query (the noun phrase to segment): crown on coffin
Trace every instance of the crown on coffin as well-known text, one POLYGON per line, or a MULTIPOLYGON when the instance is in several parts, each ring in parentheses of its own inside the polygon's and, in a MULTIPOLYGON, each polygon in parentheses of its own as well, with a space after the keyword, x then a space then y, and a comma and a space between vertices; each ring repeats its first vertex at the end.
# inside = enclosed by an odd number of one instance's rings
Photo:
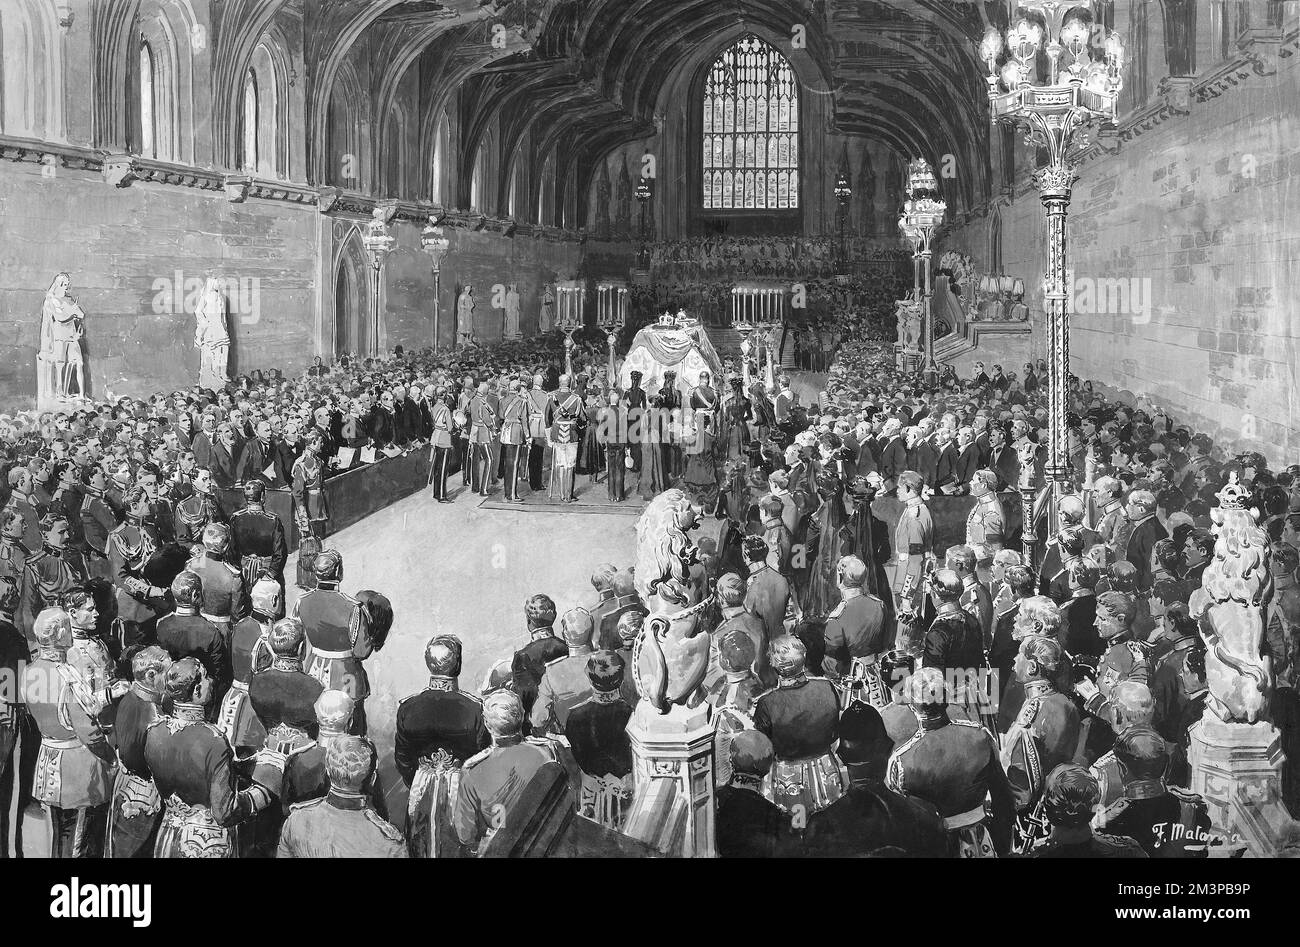
POLYGON ((1219 501, 1219 508, 1226 510, 1244 510, 1251 495, 1250 490, 1244 485, 1239 482, 1239 476, 1237 471, 1231 471, 1228 480, 1216 496, 1219 501))

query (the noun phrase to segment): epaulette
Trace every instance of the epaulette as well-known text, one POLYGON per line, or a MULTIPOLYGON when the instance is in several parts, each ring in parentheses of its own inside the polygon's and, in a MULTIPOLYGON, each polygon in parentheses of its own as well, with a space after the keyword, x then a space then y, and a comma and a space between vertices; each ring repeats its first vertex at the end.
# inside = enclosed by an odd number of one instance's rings
POLYGON ((227 562, 221 563, 226 566, 234 576, 241 576, 242 574, 241 570, 237 567, 227 562))
POLYGON ((1041 705, 1041 697, 1033 697, 1026 701, 1022 707, 1015 722, 1022 727, 1028 726, 1036 717, 1041 705))
POLYGON ((315 798, 306 800, 290 804, 290 811, 294 811, 305 808, 318 806, 325 801, 326 796, 322 796, 315 798))
POLYGON ((264 509, 257 511, 262 515, 273 520, 278 518, 275 515, 264 509))
POLYGON ((368 806, 364 810, 365 817, 371 823, 376 826, 386 839, 393 842, 398 842, 403 841, 404 837, 401 832, 388 822, 380 817, 373 809, 368 806))
POLYGON ((982 724, 968 720, 959 718, 950 719, 950 723, 955 725, 973 728, 982 730, 984 729, 982 724))
POLYGON ((347 593, 345 593, 338 589, 334 589, 335 592, 342 598, 349 603, 355 605, 360 605, 359 601, 355 598, 347 593))
POLYGON ((151 729, 166 722, 170 718, 169 715, 159 714, 148 724, 146 729, 151 729))
POLYGON ((489 747, 466 760, 462 766, 462 771, 473 767, 487 759, 492 754, 494 747, 489 747))
POLYGON ((543 666, 548 668, 552 666, 560 663, 566 660, 570 656, 564 655, 553 659, 547 662, 543 666))

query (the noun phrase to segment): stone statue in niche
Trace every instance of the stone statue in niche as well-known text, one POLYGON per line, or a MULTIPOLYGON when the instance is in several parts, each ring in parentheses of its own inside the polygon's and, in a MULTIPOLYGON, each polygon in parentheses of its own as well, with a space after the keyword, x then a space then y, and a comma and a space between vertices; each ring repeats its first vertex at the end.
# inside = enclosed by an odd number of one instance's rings
POLYGON ((81 342, 84 335, 84 311, 69 292, 71 281, 68 273, 60 272, 54 278, 46 294, 43 304, 40 350, 37 361, 38 389, 37 393, 38 405, 42 407, 51 403, 87 398, 81 342))
POLYGON ((554 315, 555 297, 550 287, 546 287, 541 298, 541 302, 539 314, 539 333, 550 332, 554 325, 554 315))
POLYGON ((195 309, 196 324, 195 344, 200 350, 200 363, 199 386, 218 390, 228 382, 228 354, 230 341, 227 326, 227 304, 221 290, 221 281, 210 276, 206 281, 195 309))
POLYGON ((610 235, 610 210, 611 188, 607 163, 602 161, 597 186, 595 232, 597 239, 608 239, 610 235))
POLYGON ((503 338, 510 339, 515 339, 523 337, 520 326, 520 299, 516 283, 509 283, 505 298, 505 322, 503 334, 503 338))
POLYGON ((463 345, 469 345, 473 343, 474 327, 474 311, 476 304, 473 295, 473 289, 471 284, 466 284, 463 289, 457 301, 457 332, 459 340, 463 345))

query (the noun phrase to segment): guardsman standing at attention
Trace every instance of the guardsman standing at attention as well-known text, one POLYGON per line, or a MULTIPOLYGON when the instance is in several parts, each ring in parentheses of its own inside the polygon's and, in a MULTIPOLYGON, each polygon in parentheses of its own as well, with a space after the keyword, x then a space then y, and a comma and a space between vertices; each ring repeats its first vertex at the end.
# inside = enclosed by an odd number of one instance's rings
POLYGON ((116 588, 117 624, 124 653, 134 647, 156 640, 156 621, 169 607, 166 601, 167 589, 154 586, 145 578, 144 570, 160 543, 152 525, 147 522, 150 506, 148 497, 142 487, 130 488, 125 497, 126 520, 109 535, 107 550, 116 588))
POLYGON ((528 405, 521 393, 521 384, 517 379, 510 383, 510 391, 500 403, 500 438, 505 497, 508 502, 523 502, 518 493, 518 484, 521 474, 521 452, 528 441, 527 425, 528 405))
POLYGON ((863 586, 867 576, 867 565, 856 556, 845 556, 837 563, 837 581, 841 596, 839 604, 829 613, 825 628, 826 649, 824 666, 838 677, 863 682, 868 692, 876 697, 874 704, 888 703, 883 693, 888 685, 881 681, 877 664, 879 657, 890 650, 891 644, 885 621, 884 603, 877 597, 866 592, 863 586))
POLYGON ((466 411, 470 421, 469 443, 471 454, 471 489, 482 496, 488 496, 492 475, 491 465, 492 447, 498 426, 498 417, 489 394, 488 382, 481 382, 466 411))
POLYGON ((248 699, 249 684, 253 675, 270 667, 273 657, 268 640, 272 627, 283 615, 282 589, 272 579, 262 578, 254 585, 251 595, 251 614, 242 619, 233 629, 230 645, 230 654, 232 677, 230 690, 224 695, 216 721, 238 757, 246 757, 263 745, 266 734, 248 699))
POLYGON ((233 827, 271 805, 279 792, 285 759, 264 751, 257 779, 247 789, 238 789, 232 750, 219 728, 205 721, 206 706, 212 696, 212 684, 199 661, 189 657, 175 662, 164 675, 164 696, 170 699, 171 715, 160 716, 147 731, 144 757, 165 807, 154 851, 154 858, 234 858, 237 854, 233 827))
POLYGON ((72 628, 73 640, 67 654, 67 663, 75 669, 90 692, 92 705, 96 708, 97 720, 106 734, 110 734, 116 709, 115 704, 128 691, 129 683, 119 678, 115 661, 103 641, 97 637, 98 611, 93 593, 87 588, 75 588, 60 596, 59 606, 68 614, 72 628))
POLYGON ((910 650, 920 644, 916 638, 923 609, 924 585, 923 581, 929 563, 933 562, 933 526, 930 514, 922 499, 923 481, 918 473, 908 470, 898 476, 897 496, 905 505, 895 531, 895 556, 892 565, 891 589, 895 599, 895 610, 900 620, 897 647, 903 650, 910 650))
POLYGON ((552 478, 558 485, 561 501, 565 503, 575 502, 575 476, 578 446, 580 438, 578 427, 579 419, 584 416, 583 399, 569 388, 570 380, 569 375, 562 375, 559 380, 559 388, 554 394, 550 440, 553 446, 552 465, 552 478))
POLYGON ((330 790, 324 797, 294 804, 282 828, 277 854, 279 858, 408 858, 406 844, 400 832, 380 816, 369 803, 367 784, 375 770, 376 755, 373 746, 359 737, 343 736, 330 742, 325 754, 330 790))
POLYGON ((356 702, 351 728, 355 735, 364 735, 366 728, 364 701, 370 692, 368 678, 362 662, 374 651, 367 614, 357 599, 340 591, 338 587, 343 575, 343 557, 336 549, 325 549, 317 556, 313 565, 318 587, 304 592, 294 605, 292 616, 301 621, 309 646, 305 667, 306 671, 328 689, 342 690, 356 702))
POLYGON ((239 569, 228 562, 229 532, 227 527, 219 523, 210 523, 204 528, 203 539, 204 554, 189 561, 186 568, 198 576, 202 583, 203 596, 200 614, 220 629, 228 648, 233 625, 247 613, 247 587, 239 569))
POLYGON ((977 561, 976 573, 979 581, 987 587, 992 579, 992 558, 1004 547, 1006 518, 1004 510, 996 492, 997 475, 994 471, 983 469, 976 471, 969 483, 970 495, 976 499, 976 503, 969 513, 966 528, 966 545, 974 549, 982 546, 986 551, 987 558, 977 561))
POLYGON ((607 472, 607 493, 609 500, 622 503, 625 499, 625 458, 628 446, 629 423, 627 410, 622 407, 621 398, 616 390, 611 389, 608 396, 608 405, 601 408, 597 415, 597 440, 605 449, 607 472))
POLYGON ((543 489, 543 471, 551 402, 550 394, 542 389, 543 379, 542 375, 535 375, 527 396, 528 432, 530 440, 527 467, 530 491, 536 492, 543 489))
POLYGON ((268 645, 272 658, 270 666, 254 674, 249 685, 249 703, 266 733, 265 746, 285 754, 301 748, 316 737, 318 725, 314 705, 324 689, 316 678, 304 672, 302 657, 305 645, 302 623, 292 617, 276 621, 268 637, 268 645))
POLYGON ((283 572, 288 553, 283 526, 278 517, 263 508, 265 485, 259 478, 244 484, 245 508, 233 514, 230 521, 230 552, 232 560, 238 565, 246 588, 251 588, 263 571, 270 571, 283 590, 284 584, 283 572))
POLYGON ((211 681, 215 700, 220 702, 230 679, 230 663, 226 640, 219 628, 199 614, 199 607, 202 600, 202 582, 196 574, 187 570, 177 575, 170 587, 176 610, 160 620, 157 626, 157 641, 175 661, 188 657, 194 657, 202 663, 211 681))
POLYGON ((447 477, 453 443, 453 433, 454 423, 450 398, 444 388, 439 390, 437 399, 431 403, 431 416, 432 434, 431 438, 432 454, 431 482, 434 486, 434 497, 440 503, 450 502, 447 492, 447 477))
POLYGON ((62 515, 51 513, 43 517, 40 523, 43 546, 40 551, 27 558, 20 587, 21 602, 17 626, 31 637, 32 624, 40 611, 57 604, 59 596, 73 588, 85 585, 89 577, 83 554, 70 546, 70 534, 67 521, 62 515))
POLYGON ((325 435, 317 429, 309 428, 304 437, 304 453, 293 462, 291 474, 292 492, 294 500, 295 521, 304 535, 311 535, 319 540, 325 538, 329 516, 328 504, 324 490, 326 465, 321 455, 325 435))
POLYGON ((50 856, 56 858, 102 858, 116 757, 96 719, 97 713, 85 681, 66 660, 73 638, 70 620, 61 608, 43 609, 31 625, 37 651, 34 660, 27 665, 22 682, 22 700, 41 734, 32 797, 46 806, 51 840, 50 856))
POLYGON ((425 648, 425 660, 430 676, 427 688, 398 702, 393 758, 398 772, 409 788, 406 836, 411 857, 457 857, 463 853, 451 825, 452 811, 464 762, 488 746, 491 742, 483 721, 483 703, 478 697, 460 690, 458 684, 462 660, 462 644, 455 635, 435 635, 425 648))

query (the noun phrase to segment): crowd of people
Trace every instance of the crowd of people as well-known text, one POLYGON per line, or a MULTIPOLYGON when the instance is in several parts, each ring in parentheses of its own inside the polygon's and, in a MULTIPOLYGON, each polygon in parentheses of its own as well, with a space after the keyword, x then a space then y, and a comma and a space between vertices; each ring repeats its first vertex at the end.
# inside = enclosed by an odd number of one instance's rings
MULTIPOLYGON (((1071 378, 1069 427, 1073 490, 1054 505, 1057 522, 1019 524, 1017 488, 1042 480, 1047 426, 1045 372, 947 374, 932 388, 895 372, 886 342, 846 343, 815 401, 784 377, 772 392, 727 361, 723 378, 650 391, 612 387, 600 367, 569 379, 551 342, 316 365, 301 378, 252 376, 217 392, 195 390, 41 416, 0 416, 7 495, 0 524, 0 657, 22 687, 0 699, 0 812, 44 804, 55 856, 450 857, 489 853, 541 772, 563 772, 561 803, 610 833, 625 830, 634 798, 630 720, 643 694, 638 652, 650 605, 639 593, 633 562, 596 566, 590 602, 564 610, 538 592, 525 605, 526 642, 467 690, 458 681, 468 640, 435 632, 424 649, 430 684, 398 707, 392 762, 410 792, 404 820, 387 812, 366 721, 366 660, 384 645, 395 616, 382 593, 344 593, 342 554, 328 547, 327 477, 407 450, 430 450, 433 497, 448 501, 447 476, 458 468, 472 492, 542 490, 571 501, 577 472, 605 478, 610 502, 626 500, 629 475, 645 500, 680 487, 698 512, 721 526, 686 556, 709 642, 708 668, 687 701, 708 702, 715 728, 715 836, 718 855, 1201 856, 1233 844, 1190 788, 1189 733, 1207 706, 1204 574, 1217 553, 1212 509, 1257 508, 1272 574, 1263 647, 1276 678, 1268 713, 1288 739, 1294 727, 1300 465, 1274 473, 1258 453, 1232 456, 1160 411, 1112 401, 1071 378), (285 615, 285 525, 263 507, 267 489, 289 490, 302 543, 297 604, 285 615), (965 541, 937 548, 934 515, 965 518, 965 541), (1018 552, 1024 529, 1041 530, 1035 562, 1018 552)), ((602 365, 596 349, 576 356, 578 365, 602 365)))

